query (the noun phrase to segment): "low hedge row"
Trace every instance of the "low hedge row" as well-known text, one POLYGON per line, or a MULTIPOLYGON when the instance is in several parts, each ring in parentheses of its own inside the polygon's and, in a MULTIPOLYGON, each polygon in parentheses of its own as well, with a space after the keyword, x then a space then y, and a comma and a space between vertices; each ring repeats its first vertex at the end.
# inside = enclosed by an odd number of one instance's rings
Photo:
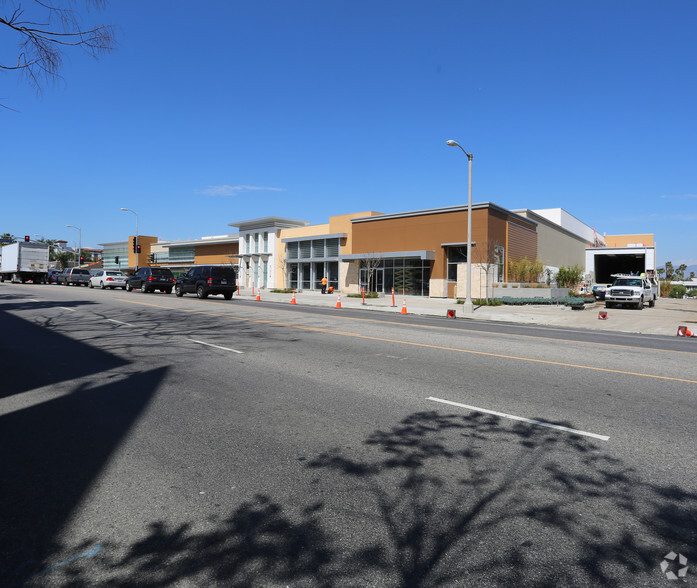
POLYGON ((578 306, 586 304, 595 303, 595 297, 576 297, 568 296, 553 299, 547 298, 523 298, 503 297, 499 299, 504 305, 555 305, 578 306))

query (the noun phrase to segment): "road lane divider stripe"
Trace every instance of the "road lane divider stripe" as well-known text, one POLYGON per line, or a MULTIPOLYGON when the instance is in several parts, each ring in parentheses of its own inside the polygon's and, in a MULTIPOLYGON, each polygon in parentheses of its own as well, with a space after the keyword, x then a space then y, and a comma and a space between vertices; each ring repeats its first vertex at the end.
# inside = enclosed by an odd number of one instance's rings
POLYGON ((509 414, 491 410, 485 409, 451 401, 428 396, 428 400, 467 409, 473 411, 497 416, 509 419, 563 431, 579 435, 590 437, 604 441, 608 441, 610 437, 563 426, 509 414))
POLYGON ((131 327, 135 326, 134 325, 124 322, 113 319, 106 319, 107 321, 112 322, 117 324, 126 326, 131 327))
POLYGON ((190 339, 186 339, 189 341, 206 346, 212 347, 218 349, 228 351, 239 354, 243 354, 243 352, 241 351, 225 347, 209 343, 198 340, 190 339))
POLYGON ((74 309, 66 307, 58 307, 58 308, 66 310, 73 312, 76 312, 76 309, 74 309))
MULTIPOLYGON (((442 330, 481 336, 486 335, 525 338, 540 340, 557 341, 579 345, 586 345, 596 347, 615 347, 642 350, 656 350, 656 348, 622 343, 610 343, 602 341, 582 341, 556 337, 494 331, 478 331, 442 325, 429 325, 412 322, 408 323, 370 318, 365 318, 334 314, 328 314, 317 312, 313 316, 330 317, 334 320, 341 320, 355 322, 363 322, 412 327, 417 327, 425 329, 442 330)), ((532 323, 522 324, 507 323, 504 318, 500 322, 505 322, 508 329, 520 329, 532 327, 538 327, 547 331, 568 332, 567 329, 532 323)), ((676 349, 660 349, 661 352, 673 354, 687 354, 694 355, 694 351, 688 351, 676 349)), ((636 340, 637 336, 642 336, 635 333, 613 332, 614 336, 636 340)), ((203 304, 215 304, 229 306, 229 303, 225 303, 218 300, 199 300, 203 304)), ((500 321, 492 321, 494 325, 500 321)), ((123 301, 132 302, 123 299, 119 299, 123 301)))
POLYGON ((686 379, 638 372, 633 372, 622 370, 547 360, 457 348, 400 340, 391 339, 328 329, 259 319, 254 319, 232 315, 207 312, 191 309, 181 309, 150 303, 121 299, 121 301, 173 311, 191 313, 222 318, 232 319, 246 322, 291 328, 301 330, 389 343, 475 355, 565 367, 655 379, 693 384, 697 384, 697 380, 686 379))

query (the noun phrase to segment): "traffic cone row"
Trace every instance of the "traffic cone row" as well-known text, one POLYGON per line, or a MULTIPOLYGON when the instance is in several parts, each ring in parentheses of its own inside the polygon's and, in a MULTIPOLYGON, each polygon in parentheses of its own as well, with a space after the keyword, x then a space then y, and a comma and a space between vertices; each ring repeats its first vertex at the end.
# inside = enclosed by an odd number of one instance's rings
POLYGON ((680 326, 678 327, 677 336, 680 337, 697 337, 697 334, 696 334, 692 332, 685 326, 680 326))

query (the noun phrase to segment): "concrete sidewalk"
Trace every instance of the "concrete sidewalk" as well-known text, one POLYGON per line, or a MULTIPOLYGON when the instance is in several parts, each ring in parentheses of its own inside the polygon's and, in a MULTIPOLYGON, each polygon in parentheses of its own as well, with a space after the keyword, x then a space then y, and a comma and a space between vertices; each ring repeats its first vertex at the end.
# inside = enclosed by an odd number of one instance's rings
MULTIPOLYGON (((597 331, 639 333, 675 336, 679 325, 687 326, 690 331, 697 332, 697 300, 660 298, 653 309, 646 306, 641 310, 620 308, 606 310, 603 302, 588 305, 582 310, 574 310, 565 306, 514 306, 476 307, 472 315, 463 315, 463 305, 457 304, 454 300, 411 296, 395 296, 395 307, 390 295, 378 298, 366 298, 365 305, 360 298, 347 297, 344 293, 341 297, 341 308, 392 313, 399 314, 405 302, 408 314, 446 317, 448 310, 454 310, 456 320, 481 320, 587 329, 597 331), (607 313, 607 320, 598 319, 600 311, 607 313)), ((338 294, 325 294, 309 291, 296 293, 296 304, 330 308, 340 312, 337 308, 338 294)), ((283 294, 260 290, 261 301, 289 304, 293 294, 283 294)), ((258 290, 253 297, 251 289, 241 289, 240 295, 234 297, 245 300, 255 300, 258 290)))

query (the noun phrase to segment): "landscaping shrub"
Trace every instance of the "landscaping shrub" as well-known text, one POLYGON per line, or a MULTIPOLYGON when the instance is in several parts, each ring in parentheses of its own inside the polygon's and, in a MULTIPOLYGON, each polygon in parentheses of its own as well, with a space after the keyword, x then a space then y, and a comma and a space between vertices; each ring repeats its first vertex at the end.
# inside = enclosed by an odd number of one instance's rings
POLYGON ((558 286, 562 288, 572 288, 581 282, 583 278, 583 270, 577 264, 572 267, 560 267, 555 277, 555 280, 558 286))
POLYGON ((532 261, 526 258, 518 259, 509 260, 508 265, 508 282, 517 282, 534 283, 539 281, 544 269, 544 264, 539 260, 532 261))
MULTIPOLYGON (((503 304, 499 299, 483 299, 473 299, 472 301, 474 306, 499 306, 503 304)), ((463 299, 457 299, 456 304, 464 304, 465 300, 463 299)))
POLYGON ((568 297, 552 298, 521 298, 503 297, 499 299, 503 304, 520 306, 527 305, 556 305, 577 306, 596 302, 594 297, 582 297, 566 296, 568 297))
POLYGON ((672 285, 669 292, 668 296, 671 298, 676 298, 681 299, 687 292, 687 288, 682 285, 672 285))
MULTIPOLYGON (((378 298, 378 295, 379 296, 377 292, 366 292, 365 294, 365 298, 378 298)), ((357 298, 361 298, 364 296, 360 293, 356 294, 347 294, 346 297, 357 298)))

